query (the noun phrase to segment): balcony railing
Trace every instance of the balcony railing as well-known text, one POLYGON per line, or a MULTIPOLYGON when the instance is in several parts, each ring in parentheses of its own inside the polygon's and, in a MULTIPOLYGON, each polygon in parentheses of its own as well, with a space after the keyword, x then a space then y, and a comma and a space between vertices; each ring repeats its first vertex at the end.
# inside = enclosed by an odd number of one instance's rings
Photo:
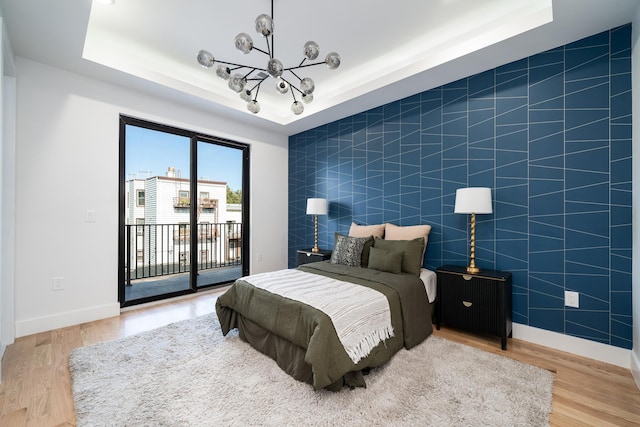
MULTIPOLYGON (((183 224, 146 224, 142 225, 126 225, 125 231, 126 275, 127 285, 131 280, 175 274, 190 271, 191 259, 190 255, 191 247, 191 229, 189 225, 183 224)), ((242 240, 242 223, 209 223, 207 224, 197 224, 196 236, 197 242, 194 249, 197 250, 197 268, 201 270, 242 264, 241 254, 242 240)))

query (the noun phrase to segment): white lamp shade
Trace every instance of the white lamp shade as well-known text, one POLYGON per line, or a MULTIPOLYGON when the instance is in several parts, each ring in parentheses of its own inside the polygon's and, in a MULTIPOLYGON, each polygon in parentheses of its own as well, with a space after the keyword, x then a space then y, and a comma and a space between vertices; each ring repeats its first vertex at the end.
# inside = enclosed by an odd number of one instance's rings
POLYGON ((492 214, 492 208, 491 189, 484 187, 471 187, 469 188, 461 188, 456 190, 456 195, 454 213, 463 214, 492 214))
POLYGON ((306 214, 311 215, 327 215, 327 203, 326 199, 320 198, 311 198, 307 200, 307 205, 306 214))

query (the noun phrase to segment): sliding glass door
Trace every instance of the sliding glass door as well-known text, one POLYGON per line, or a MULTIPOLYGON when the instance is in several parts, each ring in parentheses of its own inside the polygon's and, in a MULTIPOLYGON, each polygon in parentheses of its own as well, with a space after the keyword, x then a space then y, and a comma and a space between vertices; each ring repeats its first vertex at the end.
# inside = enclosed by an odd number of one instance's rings
POLYGON ((243 198, 242 165, 242 150, 200 138, 197 142, 197 162, 198 178, 197 182, 198 208, 196 214, 196 221, 198 225, 198 239, 199 243, 197 264, 199 273, 197 280, 197 287, 210 285, 212 281, 225 281, 234 280, 242 275, 243 258, 242 253, 243 229, 246 225, 242 217, 243 198))
POLYGON ((247 145, 128 117, 121 116, 120 139, 120 195, 119 296, 122 307, 194 292, 198 289, 230 282, 248 273, 247 253, 248 231, 248 174, 249 150, 247 145))

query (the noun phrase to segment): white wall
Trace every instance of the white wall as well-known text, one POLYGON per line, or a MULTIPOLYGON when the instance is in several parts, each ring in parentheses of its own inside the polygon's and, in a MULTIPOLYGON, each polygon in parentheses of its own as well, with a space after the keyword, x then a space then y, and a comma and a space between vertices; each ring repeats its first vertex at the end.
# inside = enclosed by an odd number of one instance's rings
POLYGON ((155 98, 21 58, 17 58, 17 105, 16 194, 15 309, 16 335, 20 336, 119 314, 117 281, 119 114, 124 114, 251 144, 251 242, 251 273, 286 268, 287 217, 288 143, 286 136, 267 132, 155 98), (52 291, 53 277, 64 277, 64 291, 52 291), (85 214, 88 209, 96 210, 96 222, 85 223, 85 214))
POLYGON ((1 167, 0 176, 0 359, 4 353, 6 346, 14 342, 15 333, 14 312, 14 255, 15 233, 14 227, 15 213, 14 205, 15 185, 15 160, 16 90, 15 65, 13 59, 13 55, 6 31, 6 27, 2 18, 0 32, 0 44, 1 48, 0 59, 0 100, 1 104, 0 113, 0 163, 1 167))

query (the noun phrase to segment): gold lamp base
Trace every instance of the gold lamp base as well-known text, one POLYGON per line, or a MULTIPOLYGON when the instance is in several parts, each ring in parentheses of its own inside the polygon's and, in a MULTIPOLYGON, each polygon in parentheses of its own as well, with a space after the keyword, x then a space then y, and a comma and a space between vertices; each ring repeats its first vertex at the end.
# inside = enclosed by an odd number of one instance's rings
POLYGON ((321 250, 319 249, 318 244, 318 215, 314 215, 314 247, 312 248, 312 252, 317 253, 321 250))
POLYGON ((475 213, 471 213, 471 229, 470 252, 470 263, 468 267, 465 268, 468 273, 477 273, 481 270, 475 264, 475 234, 476 222, 475 213))

